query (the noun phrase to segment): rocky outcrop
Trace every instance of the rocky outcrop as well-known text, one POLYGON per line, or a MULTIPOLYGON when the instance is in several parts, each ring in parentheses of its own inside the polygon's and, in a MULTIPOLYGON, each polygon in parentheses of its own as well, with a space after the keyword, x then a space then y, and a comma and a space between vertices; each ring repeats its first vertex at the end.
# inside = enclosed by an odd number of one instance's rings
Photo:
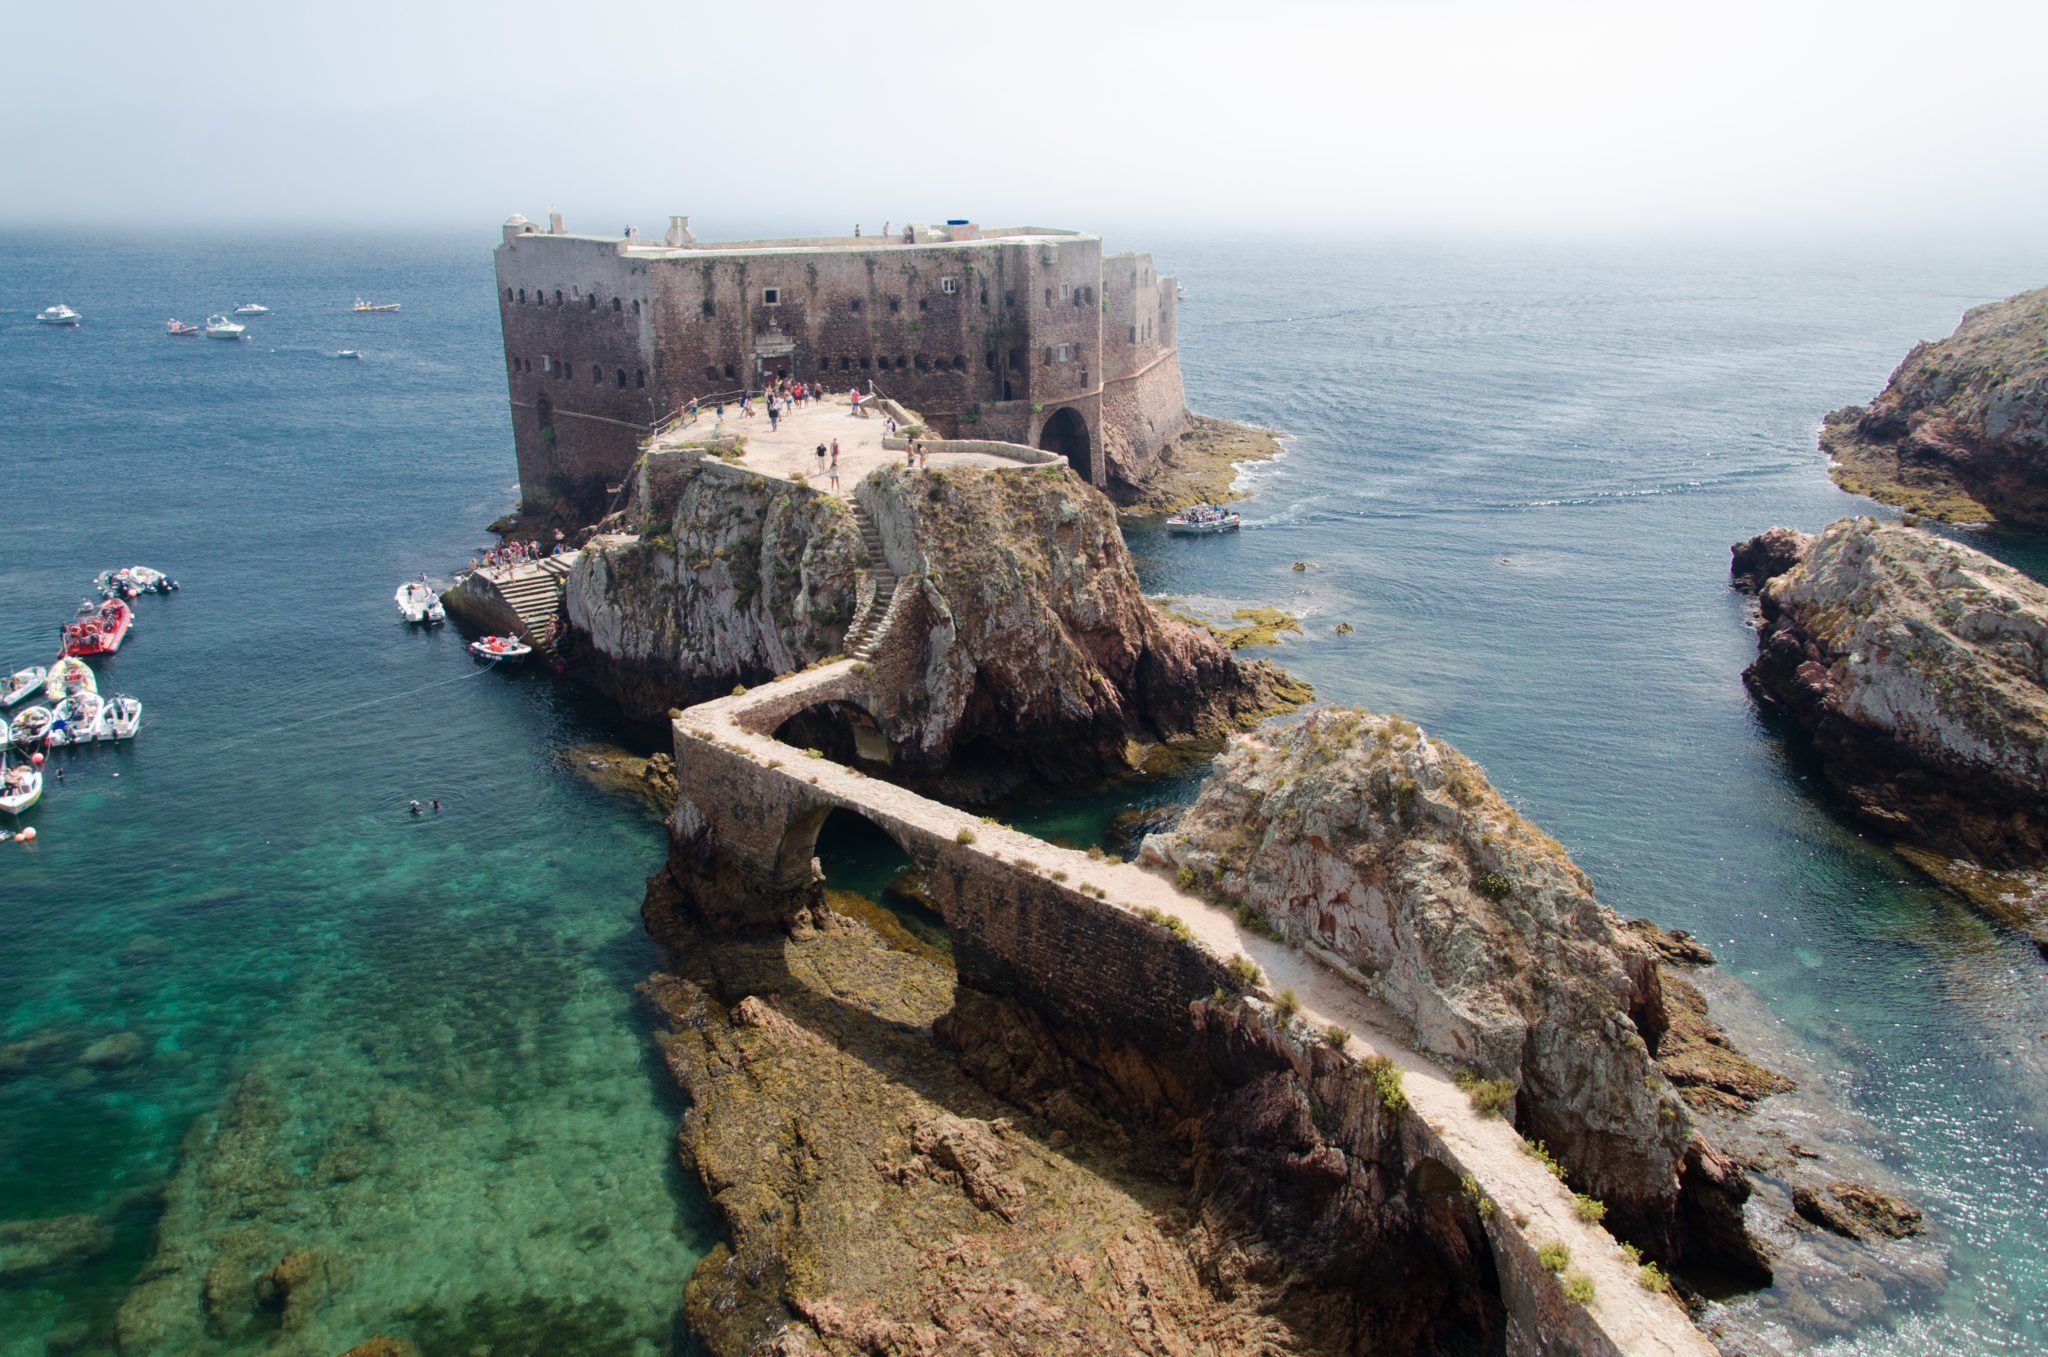
POLYGON ((1476 1210, 1455 1184, 1414 1184, 1402 1121, 1326 1043, 1285 1037, 1256 1008, 1233 1000, 1202 1001, 1172 1069, 1100 1035, 1063 1027, 1017 1002, 959 987, 948 963, 865 900, 831 893, 828 908, 787 937, 709 937, 692 930, 682 904, 660 877, 651 883, 645 917, 677 967, 642 987, 662 1022, 656 1041, 691 1102, 678 1143, 727 1226, 728 1239, 702 1261, 684 1295, 693 1335, 711 1352, 997 1354, 1189 1353, 1316 1354, 1482 1349, 1501 1324, 1476 1210))
POLYGON ((1739 591, 1751 595, 1759 594, 1768 582, 1803 562, 1812 549, 1813 535, 1782 527, 1773 527, 1765 532, 1731 546, 1731 585, 1739 591))
POLYGON ((1846 489, 1936 517, 1959 521, 1995 519, 2035 527, 2048 526, 2048 288, 1970 309, 1947 341, 1916 344, 1869 406, 1849 406, 1826 416, 1820 442, 1833 462, 1831 474, 1846 489))
MULTIPOLYGON (((1611 1226, 1663 1258, 1680 1257, 1701 1241, 1681 1232, 1693 1119, 1656 1064, 1656 1044, 1670 1028, 1658 948, 1620 925, 1561 847, 1508 807, 1472 761, 1400 718, 1352 710, 1320 710, 1290 725, 1235 738, 1176 830, 1147 838, 1143 855, 1296 944, 1324 947, 1362 975, 1370 991, 1410 1025, 1419 1048, 1453 1065, 1514 1085, 1514 1124, 1566 1166, 1573 1187, 1606 1201, 1611 1226)), ((1742 1184, 1719 1181, 1690 1208, 1718 1215, 1739 1236, 1742 1184)))
POLYGON ((68 1269, 108 1252, 116 1241, 113 1228, 94 1215, 76 1214, 58 1217, 0 1221, 0 1286, 13 1286, 68 1269))
POLYGON ((1196 414, 1190 417, 1188 428, 1165 445, 1156 462, 1139 475, 1124 475, 1112 457, 1110 494, 1125 512, 1139 516, 1167 515, 1198 503, 1221 503, 1249 498, 1249 492, 1236 489, 1238 467, 1243 464, 1278 458, 1283 449, 1277 432, 1196 414))
POLYGON ((738 469, 703 454, 678 454, 642 478, 623 519, 639 536, 589 543, 564 586, 567 633, 559 652, 576 674, 614 698, 634 717, 651 721, 667 711, 794 669, 839 650, 855 610, 860 534, 843 499, 738 469))
POLYGON ((1804 562, 1773 579, 1760 594, 1763 621, 1758 656, 1743 676, 1759 704, 1788 718, 1809 735, 1826 776, 1858 818, 1892 838, 1992 868, 2025 868, 2048 859, 2048 589, 1983 553, 1919 530, 1860 517, 1836 522, 1818 536, 1804 562))
MULTIPOLYGON (((880 734, 892 761, 909 769, 999 767, 1008 776, 1068 777, 1127 768, 1153 742, 1220 735, 1251 717, 1300 701, 1308 692, 1269 664, 1237 661, 1211 637, 1160 614, 1144 599, 1109 502, 1063 468, 910 470, 889 466, 870 475, 854 492, 879 529, 887 560, 871 563, 909 582, 878 687, 880 734)), ((662 464, 625 513, 641 529, 638 541, 591 544, 569 579, 565 601, 570 633, 563 652, 573 668, 643 718, 807 665, 839 651, 858 600, 858 574, 870 565, 846 500, 693 456, 662 464)))
POLYGON ((1863 1240, 1875 1237, 1902 1239, 1925 1232, 1924 1214, 1916 1207, 1896 1196, 1853 1182, 1837 1181, 1828 1183, 1824 1189, 1797 1188, 1793 1195, 1795 1210, 1802 1219, 1849 1239, 1863 1240))

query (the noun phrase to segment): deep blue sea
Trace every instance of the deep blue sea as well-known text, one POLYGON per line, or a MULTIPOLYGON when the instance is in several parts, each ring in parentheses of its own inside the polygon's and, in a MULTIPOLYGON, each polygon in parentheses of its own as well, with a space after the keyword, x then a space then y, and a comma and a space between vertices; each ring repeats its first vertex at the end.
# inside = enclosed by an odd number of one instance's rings
MULTIPOLYGON (((636 919, 641 881, 664 851, 659 828, 564 770, 565 746, 655 738, 539 673, 476 671, 455 634, 407 631, 390 602, 399 579, 464 563, 516 495, 486 230, 464 239, 130 240, 6 235, 0 267, 0 666, 41 662, 96 571, 135 562, 170 570, 184 591, 138 601, 139 625, 102 680, 146 702, 138 741, 78 751, 28 820, 41 838, 0 855, 0 1222, 93 1214, 114 1233, 89 1262, 0 1280, 0 1356, 100 1350, 153 1253, 177 1303, 131 1303, 128 1319, 181 1337, 164 1352, 255 1352, 269 1335, 208 1336, 195 1297, 209 1265, 303 1249, 332 1262, 307 1352, 401 1331, 439 1354, 673 1350, 681 1282, 714 1236, 695 1190, 673 1167, 674 1105, 630 989, 656 962, 636 919), (165 337, 163 325, 254 299, 273 307, 242 344, 165 337), (32 313, 61 299, 87 316, 75 332, 35 326, 32 313), (355 295, 403 302, 399 315, 354 315, 355 295), (442 799, 440 815, 408 816, 409 797, 442 799)), ((1810 529, 1866 505, 1832 489, 1813 446, 1821 413, 1873 393, 1912 341, 1947 334, 1964 307, 2042 283, 2048 259, 1591 247, 1256 246, 1137 240, 1186 283, 1181 350, 1191 404, 1293 434, 1283 459, 1248 471, 1244 533, 1196 542, 1132 532, 1149 588, 1209 610, 1276 602, 1305 616, 1278 656, 1331 699, 1400 710, 1462 747, 1591 873, 1608 904, 1705 937, 1926 1205, 1955 1265, 1943 1299, 1837 1345, 1855 1353, 2034 1352, 2047 1343, 2048 969, 2027 942, 1981 922, 1840 821, 1738 683, 1754 639, 1726 582, 1728 543, 1778 522, 1810 529)), ((2048 553, 1992 537, 1984 545, 2040 574, 2048 553)))

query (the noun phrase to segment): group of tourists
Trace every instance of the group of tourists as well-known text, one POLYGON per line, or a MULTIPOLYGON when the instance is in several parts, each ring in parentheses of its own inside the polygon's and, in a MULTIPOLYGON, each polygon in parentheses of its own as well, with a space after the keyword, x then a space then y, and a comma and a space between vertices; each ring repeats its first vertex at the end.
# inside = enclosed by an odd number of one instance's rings
POLYGON ((840 474, 840 450, 838 438, 832 438, 829 444, 829 468, 827 464, 828 458, 828 445, 822 441, 816 446, 815 453, 821 474, 827 474, 829 487, 832 491, 839 491, 841 487, 840 474))
MULTIPOLYGON (((486 569, 509 568, 519 565, 537 562, 543 558, 542 543, 536 539, 523 542, 515 540, 485 551, 481 564, 486 569)), ((545 554, 549 556, 561 556, 567 550, 562 532, 557 528, 553 546, 545 554)), ((479 561, 473 558, 470 563, 471 572, 479 568, 479 561)))

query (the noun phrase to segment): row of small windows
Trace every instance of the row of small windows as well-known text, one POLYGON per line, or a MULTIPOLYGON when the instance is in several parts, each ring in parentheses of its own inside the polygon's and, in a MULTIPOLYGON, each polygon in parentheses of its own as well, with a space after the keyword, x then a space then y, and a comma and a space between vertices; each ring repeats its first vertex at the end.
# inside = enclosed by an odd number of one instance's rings
MULTIPOLYGON (((509 287, 504 291, 507 303, 527 304, 527 290, 523 288, 516 289, 509 287)), ((547 305, 547 297, 544 290, 536 289, 532 298, 535 304, 547 305)), ((611 309, 616 313, 623 313, 626 304, 619 298, 611 298, 611 309)), ((565 305, 564 293, 557 288, 553 294, 553 303, 558 306, 565 305)), ((596 309, 599 301, 595 294, 587 294, 587 309, 596 309)), ((642 303, 638 298, 630 302, 631 312, 636 315, 640 314, 642 303)))
MULTIPOLYGON (((558 361, 544 354, 541 358, 541 372, 554 374, 559 379, 568 379, 571 375, 571 366, 566 360, 558 361)), ((532 373, 531 360, 520 357, 509 357, 508 362, 512 373, 532 373)), ((594 364, 591 369, 593 384, 602 386, 606 381, 603 366, 594 364)), ((626 389, 628 385, 626 369, 620 368, 615 370, 615 384, 617 389, 626 389)), ((644 388, 646 384, 644 369, 635 369, 632 378, 633 388, 644 388)))
MULTIPOLYGON (((1059 299, 1064 302, 1069 300, 1075 306, 1092 305, 1095 300, 1095 288, 1091 286, 1077 288, 1065 283, 1059 285, 1058 292, 1059 299)), ((1044 304, 1048 309, 1054 305, 1054 289, 1048 286, 1044 293, 1044 304)))
POLYGON ((1135 343, 1142 339, 1148 341, 1152 338, 1153 330, 1153 322, 1148 320, 1141 326, 1131 326, 1129 342, 1135 343))

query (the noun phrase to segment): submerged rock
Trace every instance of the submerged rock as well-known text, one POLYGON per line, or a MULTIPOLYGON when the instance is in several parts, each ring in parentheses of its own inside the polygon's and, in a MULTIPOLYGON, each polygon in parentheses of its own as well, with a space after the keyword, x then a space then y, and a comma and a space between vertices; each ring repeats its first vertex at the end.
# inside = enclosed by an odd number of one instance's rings
POLYGON ((1747 1185, 1717 1181, 1694 1211, 1718 1210, 1726 1226, 1717 1236, 1681 1238, 1692 1118, 1656 1063, 1656 1045, 1671 1026, 1656 947, 1620 925, 1561 847, 1508 806, 1472 761, 1398 717, 1353 710, 1317 710, 1296 723, 1234 738, 1176 831, 1146 840, 1144 857, 1296 942, 1326 947, 1364 975, 1373 993, 1410 1024, 1419 1048, 1447 1062, 1515 1085, 1514 1122, 1566 1166, 1573 1186, 1606 1202, 1613 1227, 1666 1259, 1741 1234, 1740 1201, 1747 1185))
POLYGON ((103 1037, 91 1043, 80 1053, 77 1063, 84 1068, 99 1070, 112 1070, 126 1067, 143 1058, 148 1053, 148 1043, 138 1034, 131 1031, 124 1031, 103 1037))
POLYGON ((1948 340, 1914 346, 1870 405, 1845 407, 1826 416, 1820 445, 1833 461, 1831 474, 1843 488, 1938 518, 1966 522, 1992 518, 2037 528, 2048 526, 2048 288, 1969 309, 1948 340))
POLYGON ((48 1218, 0 1221, 0 1285, 14 1285, 83 1264, 113 1248, 114 1232, 111 1226, 89 1213, 48 1218))
POLYGON ((1760 705, 1786 716, 1810 736, 1825 775, 1857 817, 1892 838, 1992 868, 2027 868, 2048 859, 2048 589, 1981 552, 1928 533, 1866 517, 1837 521, 1817 537, 1806 560, 1769 582, 1760 595, 1764 623, 1757 658, 1743 674, 1760 705))

